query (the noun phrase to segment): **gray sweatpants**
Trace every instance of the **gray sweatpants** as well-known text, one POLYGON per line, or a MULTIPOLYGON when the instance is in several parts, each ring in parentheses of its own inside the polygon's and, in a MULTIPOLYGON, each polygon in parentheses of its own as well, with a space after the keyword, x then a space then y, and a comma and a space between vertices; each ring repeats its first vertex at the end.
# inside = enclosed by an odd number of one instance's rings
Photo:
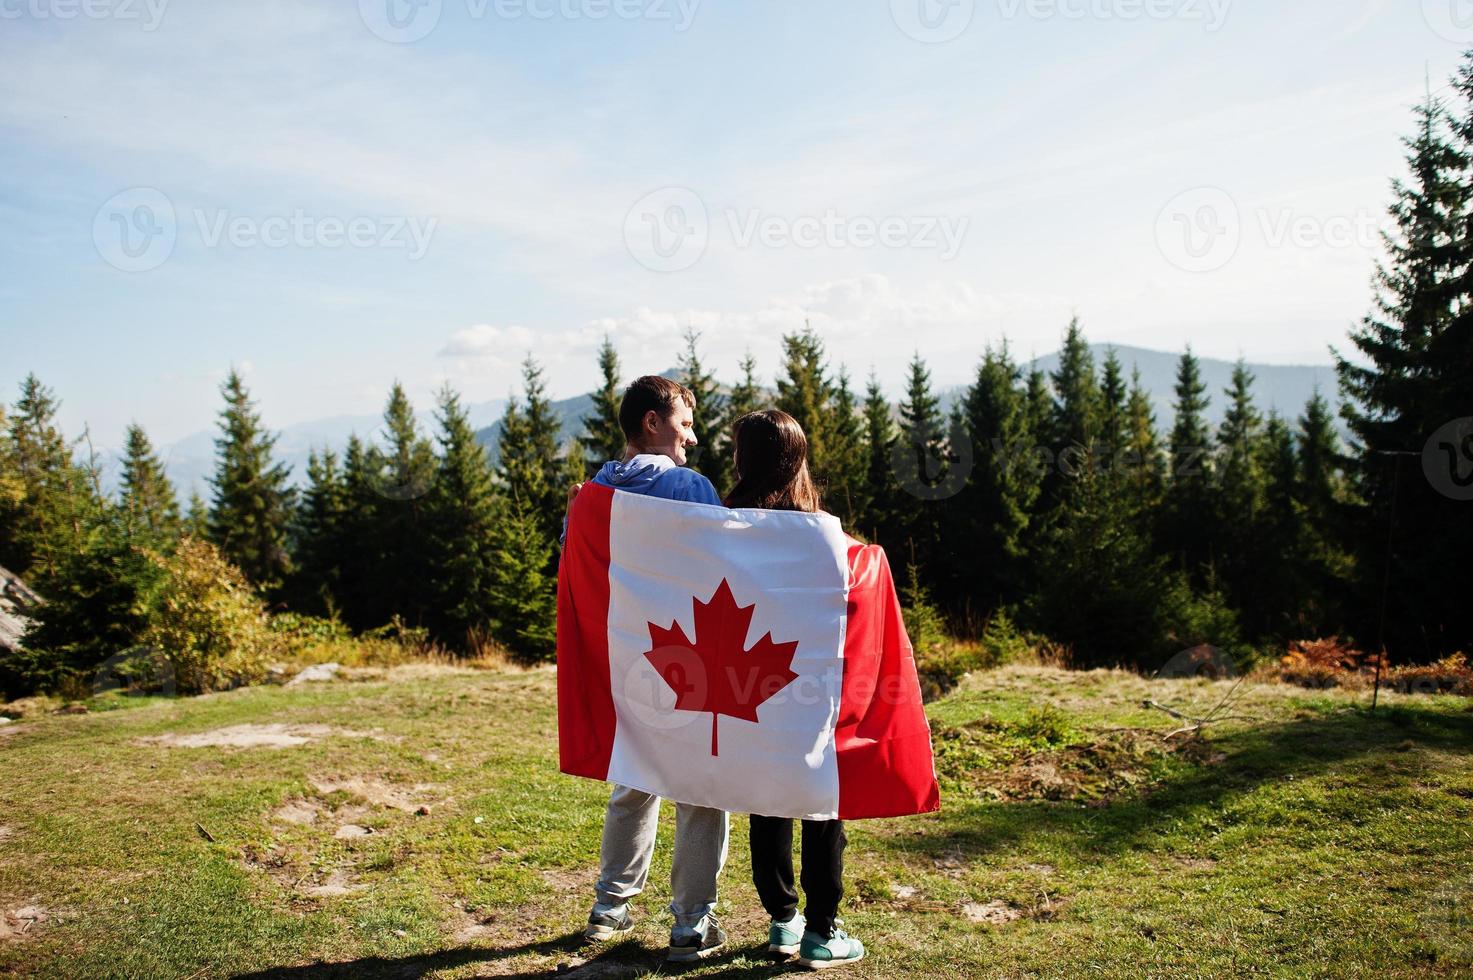
MULTIPOLYGON (((704 917, 713 913, 717 897, 717 879, 727 857, 730 819, 725 811, 676 803, 676 829, 671 876, 672 902, 670 907, 678 927, 697 928, 704 917)), ((637 790, 616 785, 609 801, 603 830, 600 879, 596 887, 598 904, 606 906, 621 906, 645 888, 656 841, 660 798, 637 790)))

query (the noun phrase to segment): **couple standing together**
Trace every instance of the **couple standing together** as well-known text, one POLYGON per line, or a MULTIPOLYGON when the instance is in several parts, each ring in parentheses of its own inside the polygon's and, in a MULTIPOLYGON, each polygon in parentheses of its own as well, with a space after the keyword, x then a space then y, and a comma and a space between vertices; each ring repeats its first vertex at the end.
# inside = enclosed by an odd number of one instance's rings
MULTIPOLYGON (((623 459, 606 462, 593 481, 625 492, 719 506, 817 512, 821 503, 807 465, 807 439, 799 423, 784 412, 773 410, 751 413, 737 420, 731 433, 737 484, 723 500, 707 478, 685 467, 687 451, 696 445, 693 429, 695 402, 690 389, 660 376, 645 376, 632 383, 623 398, 618 419, 627 443, 623 459)), ((802 821, 802 885, 807 898, 806 916, 799 913, 793 863, 793 820, 756 815, 749 816, 753 881, 771 921, 767 949, 776 955, 798 954, 800 964, 817 970, 860 960, 864 945, 843 933, 836 915, 843 892, 842 873, 846 836, 840 819, 802 821)), ((726 811, 676 803, 676 830, 671 875, 673 925, 667 959, 675 963, 699 960, 722 948, 727 937, 715 917, 717 880, 727 856, 730 824, 726 811)), ((583 934, 587 942, 605 942, 626 935, 635 927, 628 903, 644 889, 656 841, 660 797, 617 785, 609 801, 604 824, 596 899, 583 934)))

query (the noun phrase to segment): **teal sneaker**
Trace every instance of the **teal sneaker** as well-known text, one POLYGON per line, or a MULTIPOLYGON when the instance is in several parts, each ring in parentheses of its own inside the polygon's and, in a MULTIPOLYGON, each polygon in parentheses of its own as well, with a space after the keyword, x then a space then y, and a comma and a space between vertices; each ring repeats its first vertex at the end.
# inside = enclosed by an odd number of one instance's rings
POLYGON ((795 912, 793 916, 785 922, 772 921, 770 925, 768 945, 767 949, 769 953, 790 956, 799 952, 806 924, 803 915, 795 912))
POLYGON ((813 970, 821 970, 856 962, 863 959, 865 951, 862 942, 849 936, 843 930, 836 927, 830 937, 824 937, 810 930, 804 932, 800 946, 798 964, 813 970))

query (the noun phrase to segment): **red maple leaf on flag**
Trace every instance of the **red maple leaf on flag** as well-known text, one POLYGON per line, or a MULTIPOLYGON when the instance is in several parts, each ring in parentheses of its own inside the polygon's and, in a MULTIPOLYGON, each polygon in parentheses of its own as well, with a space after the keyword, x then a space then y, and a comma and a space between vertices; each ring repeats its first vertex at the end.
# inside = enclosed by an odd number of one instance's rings
POLYGON ((708 602, 692 597, 696 639, 687 638, 677 620, 667 629, 648 621, 652 648, 644 654, 677 697, 675 709, 713 713, 711 755, 718 755, 717 724, 721 714, 757 723, 757 708, 797 678, 790 666, 799 642, 774 643, 770 631, 749 649, 743 649, 756 605, 738 606, 728 583, 724 578, 708 602))

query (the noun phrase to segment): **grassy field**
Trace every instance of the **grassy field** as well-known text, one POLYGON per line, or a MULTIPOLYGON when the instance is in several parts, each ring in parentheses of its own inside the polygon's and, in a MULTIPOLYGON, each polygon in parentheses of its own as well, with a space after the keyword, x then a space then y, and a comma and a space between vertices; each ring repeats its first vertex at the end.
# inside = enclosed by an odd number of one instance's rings
MULTIPOLYGON (((377 679, 249 689, 194 699, 111 699, 80 715, 37 713, 0 727, 0 974, 65 977, 252 978, 631 976, 680 971, 691 976, 767 976, 788 970, 757 953, 766 927, 748 877, 745 820, 737 819, 719 914, 733 937, 728 954, 693 970, 667 971, 661 961, 668 925, 669 817, 633 939, 593 957, 573 941, 590 901, 606 787, 556 773, 553 674, 404 668, 377 679)), ((1141 704, 1147 697, 1194 712, 1218 701, 1227 685, 1017 667, 972 676, 930 709, 943 781, 943 812, 923 818, 851 824, 845 926, 868 943, 872 956, 844 972, 853 977, 1019 977, 1468 976, 1473 967, 1473 716, 1467 699, 1388 697, 1371 717, 1362 698, 1270 685, 1244 687, 1236 716, 1199 740, 1161 737, 1179 723, 1141 704)))

